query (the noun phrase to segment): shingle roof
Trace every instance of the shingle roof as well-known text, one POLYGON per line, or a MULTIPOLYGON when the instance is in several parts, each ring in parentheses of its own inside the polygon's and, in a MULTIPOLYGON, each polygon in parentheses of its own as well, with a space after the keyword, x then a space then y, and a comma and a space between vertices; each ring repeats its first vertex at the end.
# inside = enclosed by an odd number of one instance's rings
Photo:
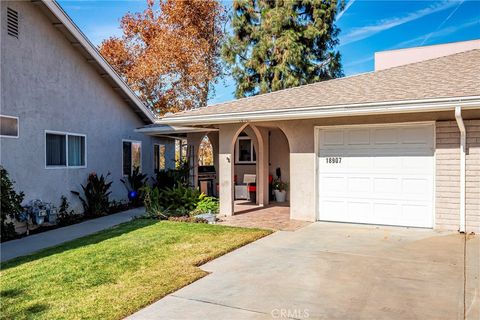
POLYGON ((231 101, 167 116, 163 119, 194 116, 256 111, 329 106, 368 103, 375 103, 416 100, 476 96, 480 96, 480 50, 476 49, 460 53, 383 70, 301 86, 293 88, 231 101))

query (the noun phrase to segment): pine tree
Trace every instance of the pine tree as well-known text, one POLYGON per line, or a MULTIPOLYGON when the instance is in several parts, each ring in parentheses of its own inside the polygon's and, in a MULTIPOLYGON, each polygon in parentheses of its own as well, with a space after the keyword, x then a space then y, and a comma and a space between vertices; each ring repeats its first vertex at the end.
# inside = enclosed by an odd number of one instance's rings
POLYGON ((301 1, 285 0, 235 0, 233 4, 232 28, 233 32, 223 47, 222 53, 225 60, 232 68, 232 75, 236 82, 236 90, 235 94, 237 98, 270 92, 338 77, 343 75, 340 59, 340 53, 334 49, 338 43, 339 28, 335 27, 335 17, 337 13, 343 6, 343 1, 331 0, 305 0, 301 1))

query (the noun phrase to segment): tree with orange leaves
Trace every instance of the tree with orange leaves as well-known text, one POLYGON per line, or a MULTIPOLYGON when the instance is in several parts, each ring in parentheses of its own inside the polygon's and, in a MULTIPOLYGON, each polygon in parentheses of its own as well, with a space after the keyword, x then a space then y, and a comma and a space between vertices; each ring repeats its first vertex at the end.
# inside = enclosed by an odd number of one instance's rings
POLYGON ((222 25, 226 18, 225 10, 217 0, 159 0, 156 4, 155 0, 147 0, 147 8, 141 13, 128 13, 121 19, 122 37, 112 37, 102 42, 99 49, 101 53, 133 89, 150 109, 159 114, 182 111, 206 105, 209 96, 213 91, 213 84, 221 74, 222 69, 220 55, 221 42, 224 36, 222 25))

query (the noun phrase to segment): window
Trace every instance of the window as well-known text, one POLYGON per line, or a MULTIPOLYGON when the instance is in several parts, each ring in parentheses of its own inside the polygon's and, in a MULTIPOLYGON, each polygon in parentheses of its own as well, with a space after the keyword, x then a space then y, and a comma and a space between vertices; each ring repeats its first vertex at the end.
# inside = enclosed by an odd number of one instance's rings
POLYGON ((187 161, 187 158, 188 144, 186 139, 183 139, 179 140, 175 140, 175 160, 177 164, 178 166, 180 162, 183 162, 187 161))
POLYGON ((141 141, 123 140, 122 145, 123 143, 123 153, 122 157, 123 165, 122 164, 123 170, 123 175, 129 175, 133 172, 134 168, 139 168, 139 171, 141 171, 141 141))
POLYGON ((160 170, 164 170, 166 169, 165 156, 165 152, 166 148, 165 145, 158 144, 154 144, 154 169, 156 173, 160 170))
POLYGON ((7 137, 18 138, 19 134, 18 119, 19 118, 15 117, 1 115, 0 118, 0 136, 5 137, 7 137))
POLYGON ((86 136, 84 135, 56 132, 46 132, 46 167, 63 167, 80 168, 86 166, 86 136))
POLYGON ((245 163, 252 164, 256 162, 256 154, 254 146, 252 141, 250 137, 246 136, 239 136, 236 142, 236 151, 235 149, 236 161, 238 163, 245 163))

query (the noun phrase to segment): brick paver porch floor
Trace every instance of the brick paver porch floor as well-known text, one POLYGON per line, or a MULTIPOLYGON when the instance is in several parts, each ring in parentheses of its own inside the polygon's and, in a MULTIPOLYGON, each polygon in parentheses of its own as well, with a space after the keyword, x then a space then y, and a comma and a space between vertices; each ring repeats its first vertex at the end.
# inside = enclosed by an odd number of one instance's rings
POLYGON ((236 201, 234 207, 235 214, 233 216, 225 217, 219 217, 221 221, 218 222, 218 224, 242 227, 248 227, 263 228, 275 230, 294 231, 307 225, 311 222, 290 219, 289 207, 288 203, 273 203, 263 207, 256 206, 250 202, 242 201, 236 201))

